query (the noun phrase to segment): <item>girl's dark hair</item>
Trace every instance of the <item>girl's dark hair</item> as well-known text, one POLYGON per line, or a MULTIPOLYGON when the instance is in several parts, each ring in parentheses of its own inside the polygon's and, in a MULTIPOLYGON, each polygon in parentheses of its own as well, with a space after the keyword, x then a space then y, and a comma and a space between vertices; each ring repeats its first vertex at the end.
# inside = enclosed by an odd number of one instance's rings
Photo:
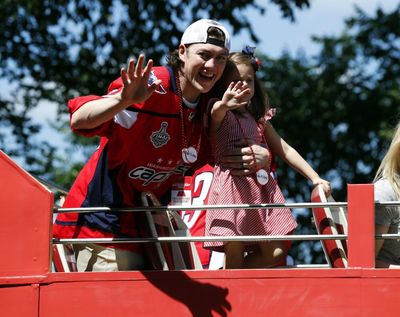
MULTIPOLYGON (((210 97, 215 97, 221 99, 223 95, 230 83, 229 79, 234 71, 237 71, 237 65, 241 64, 250 66, 254 69, 251 56, 248 55, 241 52, 236 52, 230 54, 223 74, 220 79, 215 85, 210 93, 210 97)), ((256 75, 256 70, 254 70, 254 95, 248 108, 249 111, 257 121, 265 116, 265 115, 269 109, 269 101, 268 96, 261 82, 256 75)))

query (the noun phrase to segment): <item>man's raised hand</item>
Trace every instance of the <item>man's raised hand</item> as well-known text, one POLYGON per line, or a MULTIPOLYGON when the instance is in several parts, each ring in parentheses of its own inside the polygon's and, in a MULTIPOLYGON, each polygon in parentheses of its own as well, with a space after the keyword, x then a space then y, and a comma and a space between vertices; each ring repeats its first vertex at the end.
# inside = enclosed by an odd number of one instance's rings
POLYGON ((135 67, 135 63, 133 59, 130 59, 128 65, 128 69, 122 68, 121 71, 121 76, 123 83, 123 87, 121 93, 121 99, 130 103, 130 104, 143 102, 148 99, 151 95, 161 84, 161 80, 158 79, 149 85, 148 84, 149 77, 153 66, 153 61, 150 59, 143 70, 144 59, 144 55, 140 54, 135 67))

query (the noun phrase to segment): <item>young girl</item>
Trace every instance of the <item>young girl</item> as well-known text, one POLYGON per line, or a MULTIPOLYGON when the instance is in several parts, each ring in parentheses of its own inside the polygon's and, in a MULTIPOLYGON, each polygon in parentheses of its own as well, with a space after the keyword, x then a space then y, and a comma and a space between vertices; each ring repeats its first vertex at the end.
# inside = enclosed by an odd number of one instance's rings
MULTIPOLYGON (((226 90, 220 101, 212 101, 209 131, 216 162, 213 182, 211 186, 208 204, 281 203, 285 202, 283 195, 272 173, 266 169, 261 168, 249 176, 240 176, 232 175, 231 171, 218 163, 224 152, 228 151, 239 139, 246 139, 268 147, 273 153, 278 155, 293 168, 310 180, 315 185, 322 184, 326 192, 330 193, 330 184, 321 178, 299 154, 279 136, 269 121, 275 113, 269 108, 267 99, 256 76, 258 68, 258 62, 253 54, 254 49, 248 47, 241 53, 232 53, 229 57, 222 81, 222 85, 226 90)), ((208 210, 206 221, 206 236, 278 235, 284 235, 289 234, 296 228, 297 224, 289 208, 269 208, 253 210, 208 210)), ((287 253, 288 244, 283 241, 257 242, 249 242, 234 241, 230 242, 205 242, 204 247, 216 251, 223 251, 225 255, 225 268, 231 269, 238 268, 251 268, 268 267, 276 265, 283 261, 287 253)))

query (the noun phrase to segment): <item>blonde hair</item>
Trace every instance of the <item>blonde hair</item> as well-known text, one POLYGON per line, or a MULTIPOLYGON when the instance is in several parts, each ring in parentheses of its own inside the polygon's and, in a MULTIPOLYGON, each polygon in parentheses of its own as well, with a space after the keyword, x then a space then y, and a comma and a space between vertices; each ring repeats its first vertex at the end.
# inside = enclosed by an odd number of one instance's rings
POLYGON ((391 185, 397 196, 400 198, 400 123, 398 123, 394 131, 394 134, 390 145, 388 150, 383 159, 378 169, 375 177, 374 182, 381 178, 387 179, 391 185))

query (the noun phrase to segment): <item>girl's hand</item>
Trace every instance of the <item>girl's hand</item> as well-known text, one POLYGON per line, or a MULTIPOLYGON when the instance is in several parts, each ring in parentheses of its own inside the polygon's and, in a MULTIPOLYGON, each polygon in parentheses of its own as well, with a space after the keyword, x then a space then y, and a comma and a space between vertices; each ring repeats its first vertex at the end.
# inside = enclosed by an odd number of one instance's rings
POLYGON ((318 178, 313 179, 311 180, 313 184, 314 187, 320 184, 322 185, 324 193, 325 193, 326 197, 329 197, 331 194, 331 187, 330 182, 327 181, 318 177, 318 178))
POLYGON ((247 106, 249 99, 250 94, 250 90, 247 84, 240 81, 236 82, 237 83, 232 82, 227 89, 224 94, 222 100, 215 102, 212 107, 211 112, 211 131, 217 131, 220 127, 223 120, 225 116, 228 111, 247 106))
POLYGON ((127 72, 124 67, 121 70, 121 76, 123 83, 123 87, 120 94, 122 103, 125 100, 127 104, 138 103, 143 102, 149 98, 154 91, 158 88, 161 83, 161 80, 157 79, 150 86, 148 83, 149 78, 153 65, 153 61, 150 59, 147 63, 146 67, 143 69, 144 60, 144 56, 145 55, 141 54, 138 59, 136 66, 133 59, 129 60, 127 72))
POLYGON ((239 81, 237 82, 231 82, 223 96, 221 102, 227 109, 228 110, 233 110, 247 105, 249 100, 248 97, 250 93, 250 90, 247 84, 242 82, 243 81, 239 81))

